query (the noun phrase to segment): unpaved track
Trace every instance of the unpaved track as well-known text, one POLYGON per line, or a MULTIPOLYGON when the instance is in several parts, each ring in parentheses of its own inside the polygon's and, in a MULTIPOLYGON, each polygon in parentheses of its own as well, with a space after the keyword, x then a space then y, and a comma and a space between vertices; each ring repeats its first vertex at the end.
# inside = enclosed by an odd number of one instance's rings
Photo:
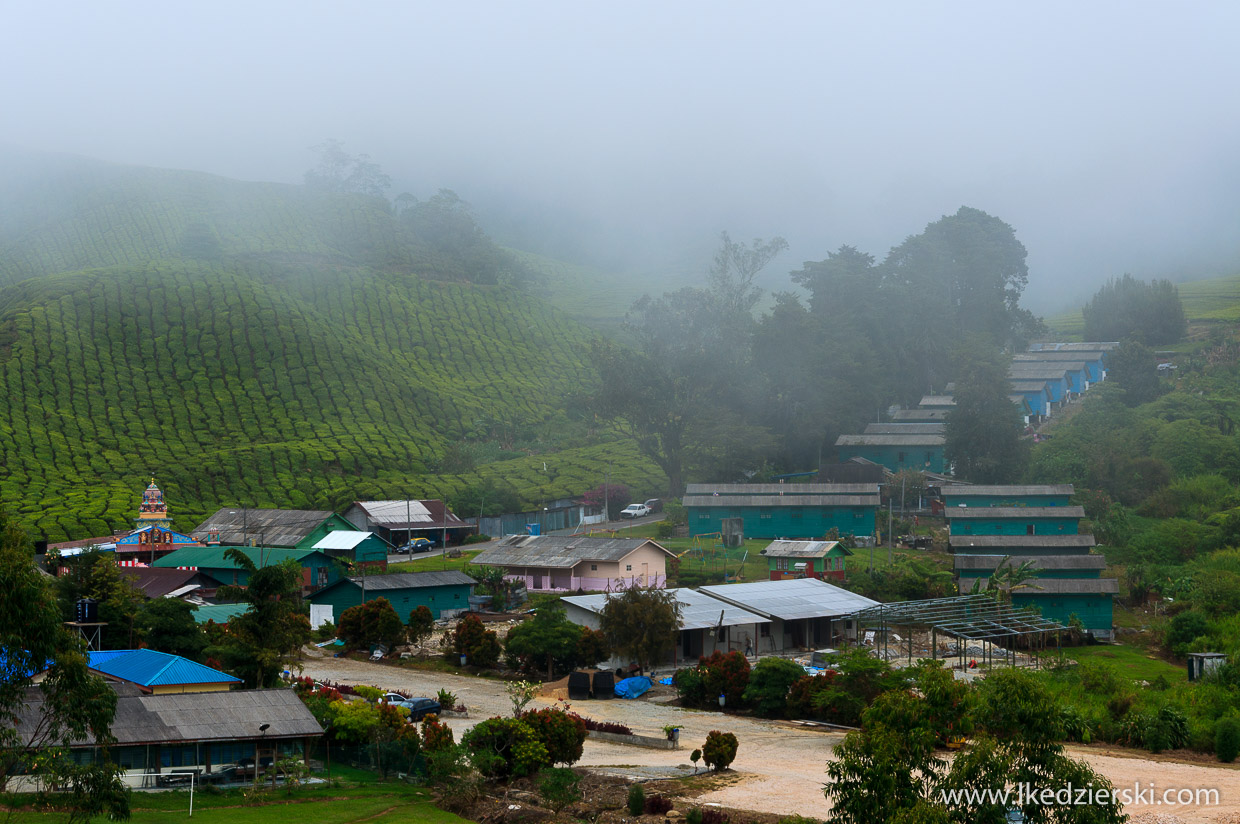
MULTIPOLYGON (((733 767, 739 780, 698 799, 740 809, 825 818, 830 808, 822 792, 826 761, 841 735, 810 730, 785 723, 690 710, 652 702, 617 700, 576 702, 571 709, 594 719, 624 723, 637 734, 660 735, 665 724, 681 726, 681 750, 654 750, 587 740, 580 766, 618 767, 687 765, 689 750, 700 747, 710 729, 719 729, 737 734, 740 745, 733 767)), ((1159 805, 1130 805, 1125 812, 1170 814, 1185 822, 1240 822, 1240 768, 1228 765, 1197 765, 1104 753, 1089 748, 1068 747, 1069 754, 1086 761, 1119 788, 1153 784, 1162 789, 1218 788, 1221 805, 1209 807, 1170 808, 1159 805)), ((457 736, 483 718, 511 713, 511 705, 501 682, 489 679, 403 669, 347 659, 306 659, 304 674, 320 680, 372 685, 433 697, 440 687, 454 692, 467 706, 471 719, 447 719, 457 736)), ((536 699, 531 706, 545 706, 550 702, 536 699)))

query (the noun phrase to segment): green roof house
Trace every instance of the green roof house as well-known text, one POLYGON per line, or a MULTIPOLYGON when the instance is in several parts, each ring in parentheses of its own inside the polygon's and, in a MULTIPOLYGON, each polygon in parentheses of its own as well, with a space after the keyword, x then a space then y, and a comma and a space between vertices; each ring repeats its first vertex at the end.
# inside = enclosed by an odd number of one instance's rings
POLYGON ((388 599, 403 622, 408 623, 410 613, 419 606, 428 606, 436 619, 451 617, 468 610, 470 596, 476 581, 459 570, 423 572, 351 577, 338 580, 333 584, 312 594, 308 598, 312 606, 328 605, 332 608, 331 622, 338 624, 341 616, 346 609, 380 598, 388 599))
POLYGON ((342 516, 330 511, 313 511, 274 509, 252 509, 241 507, 227 507, 219 510, 191 532, 192 536, 205 543, 241 546, 257 546, 305 549, 311 548, 331 531, 360 531, 342 516))
MULTIPOLYGON (((340 576, 338 563, 322 552, 311 549, 290 549, 244 546, 235 548, 241 550, 259 569, 292 559, 302 567, 303 595, 334 583, 340 576)), ((249 573, 226 556, 227 546, 203 546, 178 550, 156 561, 154 566, 161 567, 195 569, 204 571, 223 584, 244 586, 248 584, 249 573)))

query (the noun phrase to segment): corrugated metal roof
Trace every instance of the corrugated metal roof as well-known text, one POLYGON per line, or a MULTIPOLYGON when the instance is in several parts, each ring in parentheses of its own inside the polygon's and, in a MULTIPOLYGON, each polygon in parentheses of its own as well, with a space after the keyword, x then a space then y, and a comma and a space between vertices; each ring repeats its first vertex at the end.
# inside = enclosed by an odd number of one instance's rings
POLYGON ((227 549, 239 549, 257 566, 272 566, 290 559, 300 562, 307 556, 318 553, 315 549, 297 549, 243 546, 239 547, 213 546, 189 547, 175 551, 155 561, 154 566, 166 568, 185 567, 228 569, 237 568, 235 563, 224 555, 227 549))
POLYGON ((999 497, 1043 495, 1074 495, 1074 486, 1070 484, 1052 485, 950 485, 942 487, 941 494, 945 498, 957 495, 999 497))
POLYGON ((1085 518, 1083 507, 1077 506, 1029 507, 947 507, 945 514, 947 519, 966 520, 998 518, 1022 519, 1037 518, 1085 518))
POLYGON ((833 484, 817 483, 809 484, 687 484, 685 495, 711 495, 715 493, 722 495, 782 495, 786 496, 833 495, 861 495, 878 493, 879 483, 833 484))
POLYGON ((363 510, 370 522, 391 529, 423 528, 437 526, 464 526, 466 523, 445 507, 443 500, 407 500, 358 501, 353 504, 363 510))
POLYGON ((1119 343, 1114 341, 1106 342, 1098 342, 1062 342, 1034 343, 1029 346, 1029 352, 1043 352, 1047 351, 1068 352, 1106 352, 1118 347, 1119 343))
POLYGON ((837 438, 835 446, 942 446, 945 442, 945 436, 941 434, 863 434, 859 435, 842 435, 837 438))
MULTIPOLYGON (((1012 594, 1016 596, 1032 596, 1070 594, 1118 594, 1117 579, 1106 578, 1073 579, 1053 578, 1038 578, 1029 582, 1029 586, 1014 590, 1012 594)), ((971 590, 973 578, 961 580, 960 591, 971 590)), ((986 578, 981 577, 983 591, 987 589, 988 582, 986 578)))
POLYGON ((333 531, 328 533, 319 541, 313 545, 313 549, 320 550, 351 550, 374 534, 370 532, 333 531))
POLYGON ((1083 371, 1086 367, 1086 362, 1082 360, 1060 360, 1056 359, 1044 360, 1035 359, 1036 356, 1021 356, 1021 358, 1013 361, 1011 369, 1016 370, 1030 370, 1040 367, 1055 369, 1061 368, 1068 371, 1083 371))
POLYGON ((887 434, 898 434, 921 435, 931 434, 942 435, 945 431, 945 424, 939 423, 870 423, 865 427, 864 434, 868 435, 887 434))
POLYGON ((649 544, 669 556, 674 555, 656 542, 648 539, 631 539, 573 536, 534 536, 512 535, 506 537, 497 544, 483 551, 472 560, 475 565, 510 566, 546 568, 571 568, 584 561, 618 562, 642 546, 649 544))
POLYGON ((103 654, 90 652, 89 666, 93 670, 147 687, 194 684, 240 683, 241 679, 181 657, 148 649, 124 651, 108 651, 103 654))
MULTIPOLYGON (((364 582, 368 592, 414 589, 442 586, 474 585, 478 582, 468 575, 458 570, 442 570, 410 573, 400 573, 366 576, 364 582)), ((363 584, 363 577, 348 577, 349 581, 359 586, 363 584)))
POLYGON ((951 409, 927 409, 899 410, 891 415, 893 421, 910 420, 916 420, 921 421, 926 419, 937 420, 944 420, 951 409))
POLYGON ((249 610, 249 604, 241 603, 237 604, 219 604, 199 605, 194 612, 195 623, 202 624, 212 621, 218 624, 228 623, 233 617, 243 614, 249 610))
POLYGON ((1047 379, 1039 380, 1010 380, 1010 387, 1019 392, 1038 392, 1045 391, 1047 387, 1047 379))
POLYGON ((1017 354, 1013 356, 1013 362, 1074 363, 1095 363, 1101 361, 1102 352, 1093 353, 1087 352, 1034 352, 1017 354))
POLYGON ((1014 536, 952 535, 947 539, 952 547, 967 548, 994 548, 998 550, 1024 548, 1063 548, 1092 547, 1096 545, 1093 534, 1073 534, 1071 535, 1050 535, 1038 536, 1020 535, 1014 536))
MULTIPOLYGON (((762 624, 769 623, 768 619, 702 592, 686 588, 675 588, 667 591, 674 594, 681 608, 680 630, 690 630, 747 624, 762 624)), ((611 594, 600 594, 567 596, 560 599, 596 614, 600 614, 611 594)))
POLYGON ((217 530, 221 544, 247 544, 251 539, 260 540, 267 545, 291 547, 296 545, 332 515, 332 511, 311 511, 276 509, 248 509, 240 507, 221 508, 191 532, 191 536, 204 541, 209 533, 217 530))
POLYGON ((703 592, 757 614, 786 620, 847 615, 872 606, 877 606, 878 602, 813 578, 704 586, 698 589, 703 592))
POLYGON ((1055 380, 1064 379, 1069 371, 1080 371, 1067 369, 1034 367, 1034 368, 1023 369, 1011 368, 1008 373, 1009 378, 1020 380, 1029 380, 1038 379, 1055 380))
MULTIPOLYGON (((840 545, 838 541, 802 541, 776 540, 771 542, 762 554, 769 557, 823 558, 835 547, 840 545)), ((853 555, 851 551, 841 546, 846 555, 853 555)))
POLYGON ((203 572, 194 570, 154 567, 120 567, 119 571, 122 576, 128 579, 149 598, 159 598, 190 585, 195 585, 207 588, 218 587, 220 582, 203 572))
POLYGON ((953 395, 926 395, 921 398, 919 405, 924 408, 929 407, 954 407, 956 404, 953 395))
POLYGON ((996 570, 1005 557, 1009 560, 1003 566, 1018 567, 1027 560, 1036 569, 1103 569, 1107 566, 1105 556, 1093 554, 1085 555, 1045 555, 1028 557, 1004 555, 955 555, 954 566, 955 570, 996 570))
POLYGON ((687 507, 878 507, 878 492, 872 494, 836 494, 832 496, 820 494, 796 494, 781 496, 727 496, 723 494, 702 494, 702 496, 684 496, 680 502, 687 507))

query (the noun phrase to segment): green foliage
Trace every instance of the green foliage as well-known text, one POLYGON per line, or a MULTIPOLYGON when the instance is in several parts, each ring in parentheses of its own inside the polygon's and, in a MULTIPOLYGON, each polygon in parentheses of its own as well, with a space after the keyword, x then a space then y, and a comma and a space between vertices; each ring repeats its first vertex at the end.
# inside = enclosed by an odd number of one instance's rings
POLYGON ((726 707, 737 708, 743 707, 746 690, 749 684, 751 667, 743 654, 735 649, 726 653, 717 650, 709 656, 700 659, 699 666, 702 676, 702 685, 705 695, 705 702, 707 706, 721 694, 726 696, 726 707))
POLYGON ((654 662, 663 660, 674 646, 679 628, 680 606, 673 593, 652 587, 631 587, 608 599, 600 615, 600 629, 616 654, 637 663, 645 671, 654 662))
POLYGON ((206 648, 204 655, 221 658, 231 672, 242 678, 248 688, 264 688, 278 685, 281 672, 291 666, 310 637, 309 621, 301 603, 302 568, 292 560, 258 569, 250 558, 239 549, 229 548, 225 556, 248 574, 248 585, 244 587, 226 586, 219 589, 220 597, 249 604, 248 611, 232 618, 218 645, 206 648))
POLYGON ((1160 280, 1147 283, 1135 279, 1126 273, 1122 278, 1109 280, 1082 309, 1084 324, 1084 341, 1110 341, 1131 339, 1150 346, 1173 344, 1183 338, 1187 330, 1187 321, 1177 287, 1167 280, 1160 280))
POLYGON ((635 816, 639 816, 644 813, 645 799, 645 791, 641 784, 635 783, 630 786, 627 796, 627 807, 630 815, 635 816))
POLYGON ((582 636, 581 627, 569 621, 563 607, 557 604, 539 609, 533 618, 522 623, 510 630, 504 642, 506 656, 523 671, 530 672, 540 669, 546 672, 547 680, 554 680, 557 664, 561 672, 570 670, 581 662, 578 657, 578 645, 582 636))
POLYGON ((768 657, 760 660, 750 673, 748 685, 744 692, 744 701, 755 708, 758 714, 769 717, 778 717, 784 713, 789 692, 792 684, 805 676, 805 671, 801 666, 787 659, 768 657))
POLYGON ((926 715, 939 745, 946 745, 952 736, 966 736, 972 732, 974 723, 972 715, 976 701, 974 692, 967 683, 956 680, 952 672, 943 666, 941 661, 921 659, 912 669, 912 681, 920 692, 927 711, 926 715))
POLYGON ((1021 475, 1027 458, 1027 447, 1020 439, 1022 420, 1019 411, 1009 398, 1011 387, 1008 372, 1012 361, 995 353, 992 347, 983 342, 971 342, 955 351, 956 375, 954 395, 956 406, 946 417, 944 454, 947 462, 954 466, 956 476, 973 482, 986 484, 1011 483, 1021 475))
POLYGON ((693 749, 689 757, 691 762, 694 766, 696 773, 697 766, 697 762, 701 759, 702 755, 702 751, 699 749, 693 749))
POLYGON ((376 703, 384 696, 385 692, 377 687, 359 684, 354 687, 354 691, 358 696, 371 703, 376 703))
POLYGON ((487 777, 502 779, 530 775, 552 765, 546 748, 527 724, 520 719, 495 717, 481 722, 466 732, 462 738, 462 745, 468 749, 474 768, 487 777))
POLYGON ((1129 712, 1122 721, 1120 737, 1122 742, 1130 745, 1144 748, 1156 754, 1164 750, 1184 747, 1190 740, 1188 721, 1184 714, 1174 706, 1165 703, 1156 713, 1149 714, 1137 712, 1129 712))
POLYGON ((1196 639, 1206 635, 1209 630, 1209 624, 1205 615, 1199 611, 1189 610, 1175 615, 1168 624, 1164 640, 1165 647, 1175 655, 1181 658, 1185 657, 1190 650, 1190 646, 1196 639))
POLYGON ((1131 340, 1125 340, 1118 349, 1110 351, 1108 361, 1108 379, 1115 381, 1118 386, 1124 390, 1124 402, 1131 406, 1136 406, 1154 401, 1167 390, 1158 377, 1154 353, 1149 347, 1131 340))
POLYGON ((552 768, 543 769, 539 775, 538 790, 539 796, 545 805, 558 814, 564 807, 581 800, 580 777, 574 771, 568 768, 552 768))
POLYGON ((79 821, 102 815, 125 820, 129 816, 130 794, 120 779, 120 769, 110 758, 110 746, 116 742, 110 730, 116 707, 116 694, 102 678, 89 672, 81 641, 65 627, 51 587, 34 567, 32 548, 25 535, 0 508, 0 644, 5 660, 0 672, 0 752, 0 787, 13 775, 33 775, 65 791, 57 794, 56 804, 79 821), (68 753, 70 743, 91 738, 102 746, 100 759, 79 765, 68 753), (40 702, 28 702, 28 690, 37 689, 40 702), (27 719, 20 736, 15 721, 20 714, 27 719), (36 687, 33 675, 45 671, 44 677, 36 687))
POLYGON ((539 742, 545 747, 550 763, 571 766, 581 758, 587 730, 584 722, 578 717, 556 708, 541 708, 543 709, 523 713, 520 717, 530 728, 539 742))
POLYGON ((458 696, 445 688, 440 688, 437 692, 436 699, 445 710, 450 710, 456 708, 458 704, 458 696))
POLYGON ((708 734, 702 749, 702 757, 706 766, 717 772, 722 772, 734 761, 738 748, 738 740, 734 733, 712 730, 708 734))
POLYGON ((431 636, 434 626, 434 616, 431 610, 426 605, 420 605, 414 609, 410 613, 406 629, 408 639, 410 643, 416 645, 421 643, 431 636))
POLYGON ((1215 726, 1214 737, 1215 753, 1220 762, 1231 763, 1240 755, 1240 716, 1232 714, 1219 720, 1215 726))
POLYGON ((501 649, 496 632, 487 629, 476 615, 470 613, 461 618, 455 627, 446 637, 445 658, 454 663, 458 661, 461 654, 465 654, 468 665, 482 668, 495 666, 498 661, 501 649))
POLYGON ((349 608, 342 613, 338 629, 339 636, 351 648, 369 648, 379 643, 390 647, 402 641, 405 636, 405 628, 394 608, 386 598, 380 597, 349 608))
POLYGON ((197 660, 206 643, 205 635, 194 619, 194 606, 178 598, 154 598, 142 604, 136 618, 137 629, 147 646, 152 649, 197 660))

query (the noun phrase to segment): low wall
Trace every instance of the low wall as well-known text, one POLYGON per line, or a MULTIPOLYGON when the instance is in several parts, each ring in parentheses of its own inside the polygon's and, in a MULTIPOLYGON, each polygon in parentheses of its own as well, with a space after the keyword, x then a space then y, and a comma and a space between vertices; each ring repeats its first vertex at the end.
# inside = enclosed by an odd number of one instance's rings
POLYGON ((587 730, 587 738, 621 744, 657 749, 669 750, 678 748, 678 742, 673 742, 665 736, 659 737, 651 736, 629 735, 591 730, 587 730))

